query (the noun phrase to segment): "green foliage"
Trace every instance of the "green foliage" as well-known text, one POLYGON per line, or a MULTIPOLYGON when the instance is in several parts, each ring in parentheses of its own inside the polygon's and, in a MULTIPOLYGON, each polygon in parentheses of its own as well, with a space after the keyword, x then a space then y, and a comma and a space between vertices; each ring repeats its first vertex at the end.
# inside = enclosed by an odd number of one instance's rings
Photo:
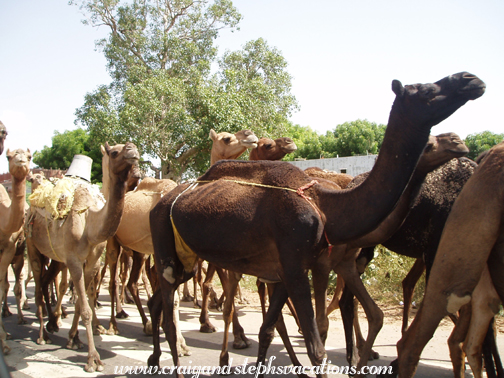
POLYGON ((336 127, 334 131, 335 141, 333 151, 328 151, 333 154, 336 153, 340 156, 347 156, 371 154, 377 154, 383 141, 386 125, 379 125, 373 122, 358 119, 358 120, 341 124, 336 127))
POLYGON ((39 167, 47 169, 60 169, 64 170, 68 169, 73 159, 74 155, 79 154, 86 155, 93 159, 91 177, 92 183, 101 182, 102 178, 102 170, 101 166, 102 156, 100 146, 92 143, 92 137, 82 129, 78 129, 70 131, 66 131, 62 133, 55 131, 52 141, 52 147, 45 146, 41 151, 36 151, 33 155, 33 162, 39 167))
MULTIPOLYGON (((403 300, 402 289, 402 281, 406 276, 415 262, 415 259, 397 254, 380 245, 375 248, 375 258, 371 261, 362 277, 364 283, 372 298, 377 301, 394 303, 395 304, 403 300)), ((414 292, 413 301, 419 304, 423 297, 425 289, 425 276, 424 274, 417 284, 414 292)))
POLYGON ((467 136, 464 142, 470 150, 470 151, 467 157, 474 160, 483 152, 491 148, 504 140, 504 134, 496 134, 489 131, 485 131, 480 133, 471 134, 467 136))
POLYGON ((97 0, 85 0, 80 2, 82 10, 89 16, 88 23, 94 26, 104 25, 110 28, 110 36, 96 43, 103 49, 113 81, 110 85, 101 87, 86 96, 84 105, 76 111, 77 120, 101 142, 105 140, 123 143, 127 140, 133 141, 141 152, 161 159, 164 177, 179 179, 183 175, 198 175, 208 168, 211 143, 208 136, 210 130, 236 132, 242 129, 251 129, 259 136, 282 137, 288 117, 297 106, 296 100, 291 94, 291 77, 286 71, 287 63, 278 50, 269 47, 263 39, 248 42, 240 51, 226 53, 218 60, 214 42, 221 28, 236 28, 241 16, 229 0, 210 0, 195 2, 184 0, 169 0, 165 2, 135 0, 128 2, 97 0), (218 71, 212 75, 210 70, 212 63, 218 63, 218 71))
POLYGON ((333 131, 329 131, 324 135, 320 135, 308 127, 290 124, 287 128, 287 136, 291 137, 299 148, 294 153, 289 155, 283 160, 294 160, 295 158, 318 159, 322 157, 327 158, 369 154, 377 154, 382 144, 386 127, 385 125, 373 123, 366 120, 358 120, 338 125, 333 131))

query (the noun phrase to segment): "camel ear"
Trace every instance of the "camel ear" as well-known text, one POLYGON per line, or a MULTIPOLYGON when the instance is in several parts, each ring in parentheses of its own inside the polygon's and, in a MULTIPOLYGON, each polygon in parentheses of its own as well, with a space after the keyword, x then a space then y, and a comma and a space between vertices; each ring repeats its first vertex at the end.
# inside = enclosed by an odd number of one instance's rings
POLYGON ((212 128, 210 131, 209 137, 214 141, 218 140, 217 139, 217 134, 212 128))
POLYGON ((397 80, 393 80, 392 83, 392 91, 399 97, 403 97, 405 90, 401 82, 397 80))
POLYGON ((109 142, 105 142, 105 145, 101 145, 101 151, 103 155, 108 154, 109 154, 109 153, 111 149, 111 148, 108 143, 109 142))
POLYGON ((11 152, 9 148, 6 153, 7 159, 9 160, 14 156, 14 152, 11 152))

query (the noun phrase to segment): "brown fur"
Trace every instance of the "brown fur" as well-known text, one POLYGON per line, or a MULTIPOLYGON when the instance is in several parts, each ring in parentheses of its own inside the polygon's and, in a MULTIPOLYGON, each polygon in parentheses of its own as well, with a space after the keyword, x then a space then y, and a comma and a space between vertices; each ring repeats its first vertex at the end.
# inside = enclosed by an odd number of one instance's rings
POLYGON ((503 245, 504 232, 502 217, 504 213, 504 143, 500 143, 491 150, 465 185, 453 206, 445 226, 432 269, 422 306, 413 322, 398 344, 398 369, 401 377, 413 377, 421 353, 426 343, 432 336, 441 319, 449 312, 457 311, 464 300, 470 299, 487 263, 493 283, 502 301, 504 297, 504 285, 502 277, 504 252, 503 245))
POLYGON ((317 167, 311 167, 304 170, 307 175, 316 178, 321 178, 329 180, 339 185, 344 190, 350 182, 351 182, 353 178, 351 175, 340 173, 333 171, 323 170, 317 167))
POLYGON ((249 160, 253 161, 258 160, 280 160, 286 155, 295 151, 297 147, 292 139, 286 137, 278 138, 274 140, 264 137, 259 139, 258 143, 256 148, 252 149, 250 153, 249 160))
MULTIPOLYGON (((304 172, 288 163, 263 161, 252 162, 224 161, 215 163, 200 180, 209 182, 187 191, 188 185, 179 186, 162 199, 151 212, 150 222, 161 289, 151 300, 150 306, 153 322, 157 319, 163 303, 166 329, 175 367, 179 364, 173 330, 173 306, 174 292, 178 285, 191 277, 194 272, 185 272, 176 254, 170 213, 181 237, 198 256, 223 268, 273 281, 281 280, 272 297, 266 320, 259 335, 259 362, 264 363, 275 323, 286 300, 290 296, 297 311, 311 363, 318 366, 326 354, 318 333, 311 304, 310 287, 306 273, 329 242, 335 244, 346 243, 370 232, 391 212, 407 184, 427 141, 430 128, 450 115, 469 100, 477 98, 484 92, 484 84, 477 78, 467 73, 459 73, 445 78, 434 84, 420 84, 403 87, 398 81, 393 81, 393 89, 396 94, 382 148, 372 173, 364 183, 355 189, 334 191, 318 185, 310 186, 311 180, 304 172), (269 187, 289 188, 294 191, 306 186, 305 195, 311 198, 316 207, 293 191, 269 187), (240 184, 235 181, 243 181, 268 186, 262 187, 240 184)), ((335 253, 331 254, 331 263, 353 291, 360 294, 364 288, 355 267, 355 257, 335 253)), ((160 353, 158 327, 153 323, 154 339, 154 352, 149 359, 149 365, 158 365, 160 353)), ((367 361, 368 355, 363 354, 357 370, 367 361)), ((227 364, 228 355, 221 355, 220 365, 227 364)), ((372 344, 377 333, 370 333, 368 343, 372 344)))

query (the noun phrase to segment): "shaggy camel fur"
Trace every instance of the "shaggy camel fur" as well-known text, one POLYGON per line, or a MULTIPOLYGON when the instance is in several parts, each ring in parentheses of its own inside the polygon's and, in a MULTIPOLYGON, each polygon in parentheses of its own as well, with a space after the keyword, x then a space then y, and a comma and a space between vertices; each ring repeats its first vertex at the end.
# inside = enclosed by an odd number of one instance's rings
MULTIPOLYGON (((273 337, 274 326, 289 295, 298 314, 309 357, 313 365, 320 365, 326 355, 315 321, 306 269, 311 267, 322 251, 332 244, 347 243, 374 230, 395 206, 408 182, 428 139, 430 128, 448 117, 469 100, 477 98, 484 93, 484 83, 472 74, 460 73, 445 78, 433 84, 403 85, 395 79, 391 87, 396 95, 380 154, 368 179, 355 189, 333 191, 316 184, 301 170, 288 163, 263 161, 254 162, 222 161, 212 166, 197 183, 181 185, 162 198, 151 212, 150 219, 160 290, 151 298, 150 307, 153 321, 159 319, 158 313, 163 308, 165 316, 163 325, 172 353, 174 366, 179 366, 173 317, 174 290, 193 275, 196 257, 189 254, 187 248, 196 253, 198 257, 237 273, 253 275, 266 280, 277 282, 264 323, 259 334, 259 346, 258 363, 264 363, 268 347, 273 337), (183 250, 188 254, 181 262, 179 255, 183 250)), ((355 267, 355 256, 340 255, 332 252, 331 263, 362 302, 367 293, 355 267)), ((154 350, 148 361, 149 365, 159 365, 160 349, 158 328, 153 324, 154 350)), ((228 355, 221 355, 220 365, 228 364, 228 355)), ((227 331, 230 313, 226 310, 225 317, 227 331)), ((370 333, 368 342, 372 345, 375 335, 370 333)))
POLYGON ((259 139, 256 149, 255 147, 250 151, 249 160, 255 161, 258 160, 281 160, 284 156, 297 150, 297 146, 292 139, 286 137, 278 138, 274 140, 267 138, 263 137, 259 139))
MULTIPOLYGON (((9 164, 9 169, 12 179, 12 194, 11 199, 3 185, 0 185, 0 296, 0 304, 2 304, 6 298, 9 286, 8 277, 8 269, 14 258, 16 253, 16 246, 23 233, 22 227, 25 215, 26 203, 26 181, 32 156, 29 150, 26 151, 19 149, 13 151, 7 150, 6 154, 9 164)), ((18 324, 25 323, 22 312, 22 302, 25 297, 24 288, 21 276, 16 275, 16 282, 14 290, 18 308, 18 324)), ((7 335, 1 317, 0 320, 0 341, 3 353, 6 354, 10 352, 10 348, 6 343, 7 335)))
POLYGON ((501 143, 491 149, 487 156, 476 169, 473 175, 468 181, 454 204, 445 226, 433 266, 422 305, 414 320, 397 345, 398 353, 398 372, 401 377, 413 377, 422 351, 425 345, 432 336, 440 321, 446 315, 455 313, 471 300, 475 288, 487 264, 494 286, 501 300, 504 298, 504 286, 502 278, 504 247, 503 211, 504 207, 504 143, 501 143))
MULTIPOLYGON (((67 265, 78 296, 67 348, 80 348, 84 346, 79 338, 77 326, 80 318, 85 326, 88 342, 88 360, 84 370, 90 372, 103 370, 103 364, 95 347, 91 322, 92 312, 86 297, 86 290, 89 290, 90 298, 94 295, 94 283, 99 267, 100 248, 110 236, 115 234, 122 215, 125 191, 125 185, 130 169, 138 162, 139 154, 135 145, 131 143, 110 147, 107 142, 102 148, 103 192, 107 200, 101 210, 98 203, 91 195, 85 186, 79 185, 75 188, 73 204, 64 221, 49 218, 32 205, 29 218, 27 245, 35 282, 37 313, 41 326, 37 342, 43 344, 51 341, 43 325, 42 312, 43 301, 49 306, 48 292, 43 281, 43 255, 67 265)), ((49 321, 52 329, 58 329, 56 320, 48 307, 49 321)), ((94 304, 94 297, 89 301, 94 304)))

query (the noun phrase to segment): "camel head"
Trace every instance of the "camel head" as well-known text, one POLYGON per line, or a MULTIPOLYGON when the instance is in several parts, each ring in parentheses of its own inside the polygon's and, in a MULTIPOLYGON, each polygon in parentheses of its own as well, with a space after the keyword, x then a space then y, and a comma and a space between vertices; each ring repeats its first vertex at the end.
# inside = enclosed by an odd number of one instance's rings
POLYGON ((456 133, 444 133, 437 136, 430 135, 428 142, 420 159, 417 168, 424 171, 429 172, 452 159, 464 156, 469 153, 469 149, 456 133))
POLYGON ((211 163, 212 165, 219 160, 224 160, 235 159, 244 153, 247 148, 256 148, 257 146, 258 139, 251 130, 243 130, 233 134, 226 132, 217 133, 212 129, 209 135, 213 142, 211 153, 211 163))
POLYGON ((35 174, 31 171, 30 171, 27 177, 27 181, 31 182, 31 186, 32 194, 46 179, 45 175, 43 172, 35 173, 35 174))
POLYGON ((5 125, 0 121, 0 156, 3 152, 4 148, 4 142, 8 133, 7 132, 5 125))
POLYGON ((131 170, 129 171, 126 186, 127 184, 127 191, 131 191, 135 189, 137 186, 139 182, 142 177, 142 173, 139 167, 138 163, 133 165, 131 170))
POLYGON ((11 173, 12 177, 18 180, 25 180, 29 172, 29 167, 32 157, 29 149, 25 150, 19 149, 12 151, 8 149, 6 154, 9 164, 9 172, 11 173))
POLYGON ((132 143, 128 142, 125 144, 120 144, 110 147, 107 141, 105 144, 100 147, 103 155, 102 166, 104 180, 109 174, 117 176, 122 182, 126 182, 129 174, 133 166, 137 165, 140 156, 136 146, 132 143))
POLYGON ((251 150, 249 160, 280 160, 287 154, 295 151, 297 147, 291 138, 284 137, 273 140, 269 138, 263 137, 258 140, 257 147, 251 150))
POLYGON ((400 117, 403 119, 414 120, 415 124, 425 127, 432 127, 447 118, 468 101, 477 99, 484 94, 486 86, 484 82, 474 75, 466 72, 462 72, 445 77, 435 83, 423 84, 416 84, 403 86, 397 79, 392 82, 392 89, 396 96, 392 109, 391 115, 400 117))

